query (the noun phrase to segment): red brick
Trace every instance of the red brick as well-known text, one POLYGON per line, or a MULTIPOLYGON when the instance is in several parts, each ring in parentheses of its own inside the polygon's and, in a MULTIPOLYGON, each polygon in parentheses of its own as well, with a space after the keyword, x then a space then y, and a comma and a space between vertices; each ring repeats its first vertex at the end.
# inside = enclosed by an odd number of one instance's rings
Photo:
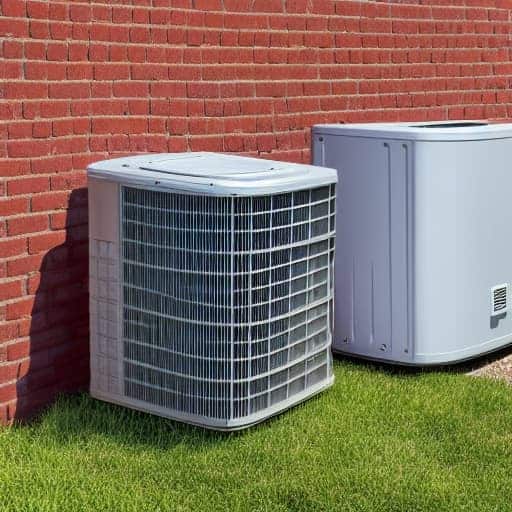
POLYGON ((7 217, 23 213, 28 212, 29 206, 29 198, 8 198, 6 199, 0 199, 0 217, 7 217))
POLYGON ((87 178, 85 172, 74 172, 72 173, 64 173, 56 175, 51 177, 51 190, 70 190, 86 186, 87 182, 87 178))
POLYGON ((49 10, 49 18, 53 20, 61 20, 63 21, 68 19, 68 5, 56 3, 50 3, 49 10))
POLYGON ((104 44, 91 43, 88 52, 88 56, 90 61, 106 61, 108 58, 108 46, 104 44))
POLYGON ((39 173, 60 173, 68 171, 72 168, 73 164, 72 161, 72 157, 68 155, 55 155, 44 158, 32 160, 32 173, 36 174, 39 173))
POLYGON ((13 302, 9 302, 6 307, 6 320, 15 320, 19 319, 23 317, 29 317, 34 309, 35 302, 34 297, 28 298, 13 302))
POLYGON ((11 401, 15 399, 17 395, 16 394, 16 384, 7 384, 3 385, 0 385, 0 403, 11 401))
POLYGON ((0 363, 7 361, 7 349, 3 343, 15 339, 19 336, 19 322, 12 321, 10 322, 4 322, 0 323, 0 363))
POLYGON ((56 120, 52 122, 52 133, 54 137, 65 136, 73 134, 73 119, 63 119, 61 120, 56 120))
POLYGON ((49 190, 49 179, 46 177, 32 177, 30 178, 24 178, 13 180, 7 181, 7 189, 8 195, 14 195, 34 193, 40 192, 44 192, 49 190))
POLYGON ((52 100, 53 101, 42 102, 39 104, 40 108, 40 113, 41 117, 46 118, 66 116, 69 112, 69 108, 67 103, 63 102, 59 102, 52 100))
POLYGON ((43 39, 45 40, 50 39, 50 24, 45 20, 31 20, 29 24, 29 29, 30 37, 34 39, 43 39))
POLYGON ((88 83, 53 83, 49 85, 49 94, 50 98, 71 98, 75 99, 82 98, 86 98, 90 96, 90 87, 88 83))
POLYGON ((81 63, 75 63, 69 64, 66 68, 66 76, 68 80, 91 80, 93 77, 93 64, 88 63, 79 62, 81 63))
POLYGON ((2 10, 2 15, 8 17, 22 17, 26 16, 26 4, 25 0, 9 0, 2 2, 1 6, 2 10))
POLYGON ((163 80, 168 79, 169 73, 168 66, 164 64, 136 64, 131 66, 131 78, 135 80, 163 80))
POLYGON ((46 97, 48 88, 47 84, 43 83, 6 82, 4 81, 3 87, 4 95, 3 99, 30 99, 46 97))
POLYGON ((27 249, 27 243, 26 239, 20 238, 15 239, 0 240, 0 258, 3 258, 15 256, 25 253, 27 249))
POLYGON ((26 41, 24 44, 24 53, 26 59, 34 59, 41 60, 46 58, 46 43, 38 41, 26 41))
POLYGON ((49 13, 49 4, 46 2, 42 2, 38 0, 34 1, 32 0, 27 1, 27 13, 29 18, 48 19, 49 13))
POLYGON ((25 78, 29 80, 42 80, 48 78, 48 68, 49 66, 47 62, 26 62, 24 65, 25 74, 25 78))
POLYGON ((34 255, 19 257, 16 258, 7 262, 7 276, 11 277, 28 274, 28 273, 36 271, 40 269, 41 262, 44 254, 40 255, 34 255))
POLYGON ((14 281, 9 281, 0 283, 0 302, 10 299, 19 297, 23 294, 22 286, 23 280, 16 280, 14 281))
POLYGON ((52 229, 63 229, 72 226, 86 223, 88 219, 88 210, 85 208, 75 208, 77 209, 69 210, 66 212, 61 212, 50 215, 50 223, 52 229))
POLYGON ((47 155, 50 148, 48 141, 44 140, 13 140, 7 142, 7 150, 8 156, 12 158, 27 157, 27 158, 47 155))
POLYGON ((144 27, 139 27, 135 26, 130 29, 130 42, 135 43, 148 43, 150 40, 150 33, 148 28, 144 27))
POLYGON ((136 119, 138 118, 98 118, 92 120, 92 132, 101 134, 114 133, 135 133, 135 134, 147 131, 147 120, 144 118, 136 119))
MULTIPOLYGON (((0 384, 5 384, 12 381, 16 380, 19 374, 20 365, 17 361, 5 364, 0 364, 0 384)), ((1 417, 0 419, 0 425, 1 423, 1 417)))
POLYGON ((86 61, 89 49, 89 45, 85 43, 79 42, 74 42, 69 44, 68 49, 69 61, 86 61))
POLYGON ((5 40, 3 43, 3 57, 7 59, 20 59, 23 55, 23 45, 21 42, 12 40, 5 40))
POLYGON ((32 134, 34 138, 46 138, 50 136, 51 134, 51 124, 52 123, 48 122, 41 121, 39 122, 32 123, 32 134))
POLYGON ((187 87, 185 83, 181 82, 160 82, 151 84, 150 89, 150 94, 151 98, 162 97, 169 98, 173 99, 182 97, 186 97, 187 93, 187 87))
POLYGON ((7 357, 8 361, 15 361, 27 357, 30 353, 30 343, 28 340, 25 340, 14 343, 7 345, 7 357))
POLYGON ((48 250, 66 241, 66 233, 63 231, 59 231, 59 232, 37 235, 30 237, 28 241, 29 253, 32 254, 38 253, 42 251, 48 250))
POLYGON ((3 79, 23 79, 23 67, 21 62, 9 61, 4 61, 2 69, 3 79))
POLYGON ((24 122, 18 123, 14 122, 9 124, 7 127, 7 132, 10 139, 25 139, 30 137, 32 133, 32 124, 28 122, 24 122))
POLYGON ((67 44, 63 43, 49 43, 47 47, 47 59, 51 61, 63 61, 67 60, 68 54, 68 48, 67 44))
POLYGON ((120 81, 113 84, 113 92, 114 96, 119 97, 147 97, 149 92, 149 87, 148 83, 142 82, 130 82, 132 81, 124 82, 120 81))
POLYGON ((47 230, 49 226, 48 217, 47 215, 38 215, 34 216, 26 216, 14 218, 7 221, 7 234, 11 236, 47 230))
MULTIPOLYGON (((71 38, 72 34, 72 27, 70 24, 66 24, 61 22, 54 22, 49 24, 50 32, 50 36, 52 40, 66 40, 71 38)), ((67 46, 65 52, 65 59, 67 59, 67 46)), ((61 60, 60 58, 55 60, 61 60)))
POLYGON ((132 10, 130 7, 118 6, 114 6, 112 12, 112 19, 114 23, 132 23, 132 10))
POLYGON ((69 192, 65 191, 58 191, 44 194, 39 194, 31 198, 31 210, 34 212, 44 211, 57 209, 61 208, 65 208, 68 204, 69 192))
POLYGON ((70 5, 69 15, 71 21, 82 22, 90 22, 92 14, 91 7, 84 5, 70 5))
POLYGON ((0 36, 15 37, 25 38, 29 36, 29 24, 27 20, 23 19, 10 19, 6 17, 0 17, 0 36))
POLYGON ((121 80, 129 78, 130 74, 130 69, 129 64, 119 64, 108 63, 104 64, 96 64, 94 67, 94 80, 121 80))

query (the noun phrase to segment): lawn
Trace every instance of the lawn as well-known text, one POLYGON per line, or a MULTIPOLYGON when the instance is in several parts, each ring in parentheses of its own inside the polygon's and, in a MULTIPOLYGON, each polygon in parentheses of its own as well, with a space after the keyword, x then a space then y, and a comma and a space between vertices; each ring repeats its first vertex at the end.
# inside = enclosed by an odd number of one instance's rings
POLYGON ((473 378, 454 372, 395 373, 372 366, 347 362, 335 363, 336 383, 330 391, 264 424, 241 433, 221 434, 192 428, 90 399, 87 395, 62 399, 33 425, 0 429, 0 511, 177 511, 409 511, 512 510, 512 388, 503 383, 473 378))

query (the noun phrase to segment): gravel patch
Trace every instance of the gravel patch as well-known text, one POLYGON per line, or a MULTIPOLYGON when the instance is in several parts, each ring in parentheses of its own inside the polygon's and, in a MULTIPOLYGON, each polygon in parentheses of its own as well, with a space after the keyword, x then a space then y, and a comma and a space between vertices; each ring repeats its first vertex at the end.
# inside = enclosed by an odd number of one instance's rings
POLYGON ((491 356, 487 356, 476 362, 475 366, 468 371, 467 374, 473 376, 490 378, 503 380, 512 385, 512 349, 508 348, 506 352, 501 351, 491 356))

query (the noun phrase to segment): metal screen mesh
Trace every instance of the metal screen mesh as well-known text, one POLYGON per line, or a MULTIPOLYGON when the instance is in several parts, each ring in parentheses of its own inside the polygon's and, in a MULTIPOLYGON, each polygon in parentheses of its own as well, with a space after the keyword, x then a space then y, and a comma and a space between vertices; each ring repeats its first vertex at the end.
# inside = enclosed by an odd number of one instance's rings
POLYGON ((335 185, 315 189, 258 197, 215 197, 172 193, 124 187, 122 191, 124 390, 126 396, 185 414, 224 420, 246 417, 287 400, 330 377, 331 369, 330 349, 335 217, 335 185))

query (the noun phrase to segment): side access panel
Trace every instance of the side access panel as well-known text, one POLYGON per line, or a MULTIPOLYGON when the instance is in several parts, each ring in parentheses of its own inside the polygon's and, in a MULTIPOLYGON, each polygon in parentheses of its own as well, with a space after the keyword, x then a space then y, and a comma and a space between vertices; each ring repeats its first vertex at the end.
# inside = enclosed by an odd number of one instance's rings
POLYGON ((120 312, 121 298, 120 294, 119 239, 119 184, 90 178, 88 183, 89 195, 89 283, 90 305, 90 353, 91 375, 90 391, 93 396, 100 394, 119 395, 121 391, 122 369, 122 344, 119 329, 121 325, 120 312))
POLYGON ((412 209, 412 145, 408 142, 343 136, 316 134, 313 138, 313 164, 337 168, 339 176, 335 273, 334 339, 333 350, 369 358, 411 363, 412 358, 412 282, 411 255, 412 249, 410 213, 412 209))

